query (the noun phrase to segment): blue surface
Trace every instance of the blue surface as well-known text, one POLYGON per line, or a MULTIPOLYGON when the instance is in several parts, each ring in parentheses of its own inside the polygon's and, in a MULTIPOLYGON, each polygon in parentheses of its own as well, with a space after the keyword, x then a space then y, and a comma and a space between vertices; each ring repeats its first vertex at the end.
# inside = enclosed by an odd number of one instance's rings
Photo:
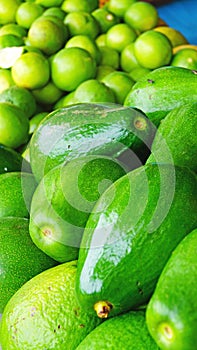
POLYGON ((197 45, 197 0, 175 0, 168 4, 164 5, 157 8, 160 18, 164 20, 169 26, 175 29, 180 31, 186 38, 189 42, 191 44, 197 45))

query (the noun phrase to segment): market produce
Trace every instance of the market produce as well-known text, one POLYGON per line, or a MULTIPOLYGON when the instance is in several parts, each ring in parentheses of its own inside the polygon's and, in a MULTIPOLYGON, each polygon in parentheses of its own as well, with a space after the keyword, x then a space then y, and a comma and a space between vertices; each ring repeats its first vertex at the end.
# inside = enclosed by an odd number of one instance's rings
POLYGON ((25 172, 31 172, 31 168, 29 162, 26 161, 19 152, 16 151, 9 147, 3 146, 5 145, 0 144, 0 174, 10 172, 21 171, 21 170, 25 172))
POLYGON ((197 342, 197 336, 196 331, 197 323, 196 312, 193 310, 197 310, 196 299, 197 262, 196 253, 197 229, 194 229, 180 242, 171 255, 160 276, 155 290, 149 302, 146 313, 147 323, 150 333, 162 350, 168 349, 173 350, 187 350, 194 349, 197 342))
POLYGON ((172 163, 181 166, 185 166, 196 172, 197 172, 197 127, 197 102, 186 102, 185 104, 175 108, 169 112, 160 124, 155 135, 153 142, 151 146, 151 153, 146 162, 161 162, 172 163))
POLYGON ((98 156, 86 156, 74 159, 69 162, 54 168, 45 175, 39 183, 33 195, 31 206, 29 232, 34 243, 43 251, 54 259, 60 262, 64 262, 77 259, 81 238, 88 218, 95 204, 103 192, 116 180, 125 174, 128 170, 124 166, 115 159, 110 157, 98 156))
POLYGON ((126 108, 121 105, 108 103, 98 104, 92 104, 82 103, 84 104, 70 106, 66 108, 57 109, 46 116, 41 122, 33 134, 30 143, 30 161, 33 173, 37 181, 40 181, 44 174, 56 166, 70 160, 82 156, 91 155, 107 155, 112 157, 116 157, 130 147, 134 149, 144 144, 149 145, 152 141, 155 130, 153 126, 143 113, 130 107, 126 108))
POLYGON ((147 302, 154 290, 158 278, 171 253, 177 245, 197 224, 197 179, 195 174, 187 168, 165 164, 155 163, 140 167, 123 176, 107 189, 97 202, 86 224, 79 252, 76 289, 78 300, 83 308, 97 313, 98 317, 110 317, 140 306, 147 302))
MULTIPOLYGON (((27 218, 11 217, 4 217, 0 219, 0 294, 0 313, 2 313, 7 302, 18 289, 26 282, 39 273, 58 264, 56 262, 45 254, 34 245, 29 235, 28 226, 29 228, 29 222, 27 218)), ((0 336, 0 345, 2 340, 2 336, 0 336)))
POLYGON ((41 350, 46 349, 61 350, 66 349, 71 350, 75 350, 77 346, 85 337, 88 333, 101 323, 101 320, 87 311, 85 312, 79 305, 76 299, 75 292, 75 283, 77 264, 75 260, 71 262, 65 263, 47 270, 39 274, 25 284, 9 301, 5 309, 0 326, 0 337, 3 350, 41 350))

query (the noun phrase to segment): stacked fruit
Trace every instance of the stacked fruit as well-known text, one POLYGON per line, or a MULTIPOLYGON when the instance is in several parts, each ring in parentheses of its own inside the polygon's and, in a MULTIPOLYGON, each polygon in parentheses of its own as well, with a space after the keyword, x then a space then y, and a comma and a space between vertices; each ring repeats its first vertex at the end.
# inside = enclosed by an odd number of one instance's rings
POLYGON ((196 137, 197 121, 197 52, 178 31, 166 26, 161 26, 156 9, 148 3, 134 0, 109 0, 104 4, 96 0, 38 0, 34 1, 0 0, 0 120, 0 313, 4 313, 0 322, 0 346, 2 350, 87 349, 166 349, 193 350, 197 341, 196 331, 197 321, 196 285, 197 273, 196 245, 197 239, 197 141, 196 137))

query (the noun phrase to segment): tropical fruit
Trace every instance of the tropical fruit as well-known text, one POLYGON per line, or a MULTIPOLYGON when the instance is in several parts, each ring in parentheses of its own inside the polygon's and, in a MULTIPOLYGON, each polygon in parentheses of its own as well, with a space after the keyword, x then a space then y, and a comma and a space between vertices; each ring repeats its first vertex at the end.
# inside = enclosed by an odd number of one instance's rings
POLYGON ((143 305, 147 303, 155 288, 157 280, 171 253, 177 245, 197 224, 197 178, 195 173, 185 167, 175 167, 170 164, 160 164, 155 163, 142 166, 130 172, 113 183, 103 194, 97 202, 94 208, 94 212, 90 215, 85 228, 80 247, 77 274, 76 289, 78 300, 83 308, 97 313, 99 317, 106 318, 143 305))
POLYGON ((123 350, 133 349, 138 350, 146 349, 147 350, 158 350, 158 347, 150 335, 147 328, 145 318, 144 311, 131 311, 126 313, 112 318, 106 321, 97 327, 87 335, 85 339, 80 343, 76 350, 101 350, 117 349, 121 348, 123 350))
POLYGON ((133 85, 124 102, 124 106, 132 106, 141 109, 150 119, 154 123, 158 126, 160 122, 166 115, 172 109, 188 102, 197 102, 197 76, 196 72, 185 68, 179 67, 168 66, 156 69, 147 74, 136 83, 133 85))
MULTIPOLYGON (((0 314, 4 309, 5 305, 15 292, 26 282, 34 276, 43 271, 58 264, 56 262, 45 254, 35 246, 30 237, 28 228, 29 226, 29 222, 27 218, 9 217, 0 218, 0 314)), ((0 344, 2 339, 0 335, 0 344)))
POLYGON ((130 108, 126 108, 121 105, 110 103, 97 104, 89 103, 82 103, 58 109, 48 114, 39 125, 32 136, 30 143, 30 161, 33 173, 37 181, 40 181, 44 174, 56 166, 72 159, 88 155, 105 155, 114 157, 118 156, 129 147, 133 149, 144 143, 149 145, 152 141, 154 130, 153 126, 143 113, 138 110, 130 108))
POLYGON ((159 126, 155 135, 151 148, 151 153, 147 161, 147 162, 167 162, 167 163, 171 160, 175 165, 184 166, 188 167, 197 173, 197 160, 196 156, 197 152, 197 137, 196 133, 197 127, 197 102, 187 102, 185 104, 175 108, 168 113, 159 126))
POLYGON ((77 259, 80 242, 89 215, 100 196, 110 184, 126 173, 126 169, 114 159, 108 157, 96 156, 87 156, 74 159, 67 163, 56 167, 51 170, 43 177, 34 193, 31 205, 29 232, 33 241, 39 248, 59 262, 65 262, 71 260, 77 259))
POLYGON ((47 270, 28 281, 11 299, 4 310, 0 328, 0 335, 2 350, 41 350, 45 349, 58 350, 75 350, 78 345, 85 337, 88 333, 92 330, 101 322, 98 317, 93 315, 80 307, 76 299, 75 292, 75 281, 77 265, 76 261, 65 263, 47 270))
POLYGON ((146 315, 147 324, 150 333, 158 345, 163 350, 167 349, 174 350, 190 350, 194 349, 197 342, 197 333, 196 335, 197 319, 196 315, 197 309, 196 294, 197 290, 196 286, 197 274, 197 261, 196 256, 197 234, 197 229, 195 229, 185 237, 174 250, 166 264, 160 276, 155 290, 148 304, 146 315))
POLYGON ((14 216, 19 217, 29 217, 30 206, 33 194, 37 185, 35 180, 33 174, 25 172, 18 171, 16 172, 11 172, 0 174, 0 217, 14 216))

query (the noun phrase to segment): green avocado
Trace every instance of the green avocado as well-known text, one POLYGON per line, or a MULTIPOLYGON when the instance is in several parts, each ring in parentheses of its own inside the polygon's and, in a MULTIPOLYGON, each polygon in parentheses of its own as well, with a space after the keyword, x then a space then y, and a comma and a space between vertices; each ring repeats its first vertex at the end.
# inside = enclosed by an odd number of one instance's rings
POLYGON ((130 349, 141 350, 159 350, 157 345, 150 335, 147 328, 144 311, 131 311, 124 314, 117 316, 111 318, 99 325, 89 333, 79 345, 75 350, 108 350, 117 349, 126 350, 130 349))
POLYGON ((188 102, 197 102, 197 72, 186 68, 180 67, 166 66, 168 67, 161 67, 154 70, 147 74, 134 84, 127 96, 123 105, 138 108, 143 111, 152 122, 157 126, 170 110, 181 105, 183 105, 188 102))
POLYGON ((29 229, 32 240, 39 248, 54 259, 60 262, 64 262, 77 259, 80 242, 87 220, 96 202, 104 191, 115 181, 122 176, 126 174, 127 170, 122 164, 115 159, 104 156, 87 156, 74 159, 69 162, 51 169, 43 178, 39 183, 33 195, 30 213, 30 222, 29 229))
POLYGON ((130 172, 113 183, 103 194, 97 202, 86 224, 79 252, 76 291, 81 306, 97 312, 99 317, 110 317, 146 304, 153 292, 160 274, 171 253, 184 236, 197 226, 197 175, 188 168, 164 164, 147 164, 130 172))
POLYGON ((148 119, 141 111, 113 103, 98 104, 88 103, 82 103, 58 109, 48 114, 40 123, 38 127, 33 134, 30 143, 30 160, 32 171, 37 181, 40 181, 43 176, 51 169, 58 165, 80 156, 93 155, 103 155, 117 157, 129 147, 133 149, 144 143, 149 145, 152 141, 155 131, 151 123, 148 119))
POLYGON ((29 234, 29 220, 25 218, 9 217, 4 218, 0 218, 0 314, 4 309, 5 305, 15 292, 28 280, 39 273, 57 264, 54 260, 49 257, 36 247, 32 241, 29 234))
POLYGON ((147 325, 150 333, 158 345, 163 350, 192 350, 196 348, 197 340, 197 301, 196 297, 197 293, 197 288, 196 284, 197 278, 197 227, 187 235, 178 245, 173 251, 160 276, 155 290, 148 304, 146 316, 147 325))
POLYGON ((0 174, 0 217, 16 216, 17 217, 29 217, 30 206, 33 194, 36 188, 37 184, 34 177, 32 173, 27 173, 18 171, 16 172, 12 172, 0 174))
POLYGON ((0 145, 0 174, 14 171, 18 171, 31 172, 30 166, 28 162, 24 159, 20 153, 15 150, 1 144, 0 145))
POLYGON ((193 170, 193 171, 197 172, 197 102, 188 102, 183 105, 175 108, 169 112, 166 116, 161 122, 155 135, 151 148, 151 153, 146 162, 168 162, 170 161, 176 165, 182 166, 186 166, 193 170))

